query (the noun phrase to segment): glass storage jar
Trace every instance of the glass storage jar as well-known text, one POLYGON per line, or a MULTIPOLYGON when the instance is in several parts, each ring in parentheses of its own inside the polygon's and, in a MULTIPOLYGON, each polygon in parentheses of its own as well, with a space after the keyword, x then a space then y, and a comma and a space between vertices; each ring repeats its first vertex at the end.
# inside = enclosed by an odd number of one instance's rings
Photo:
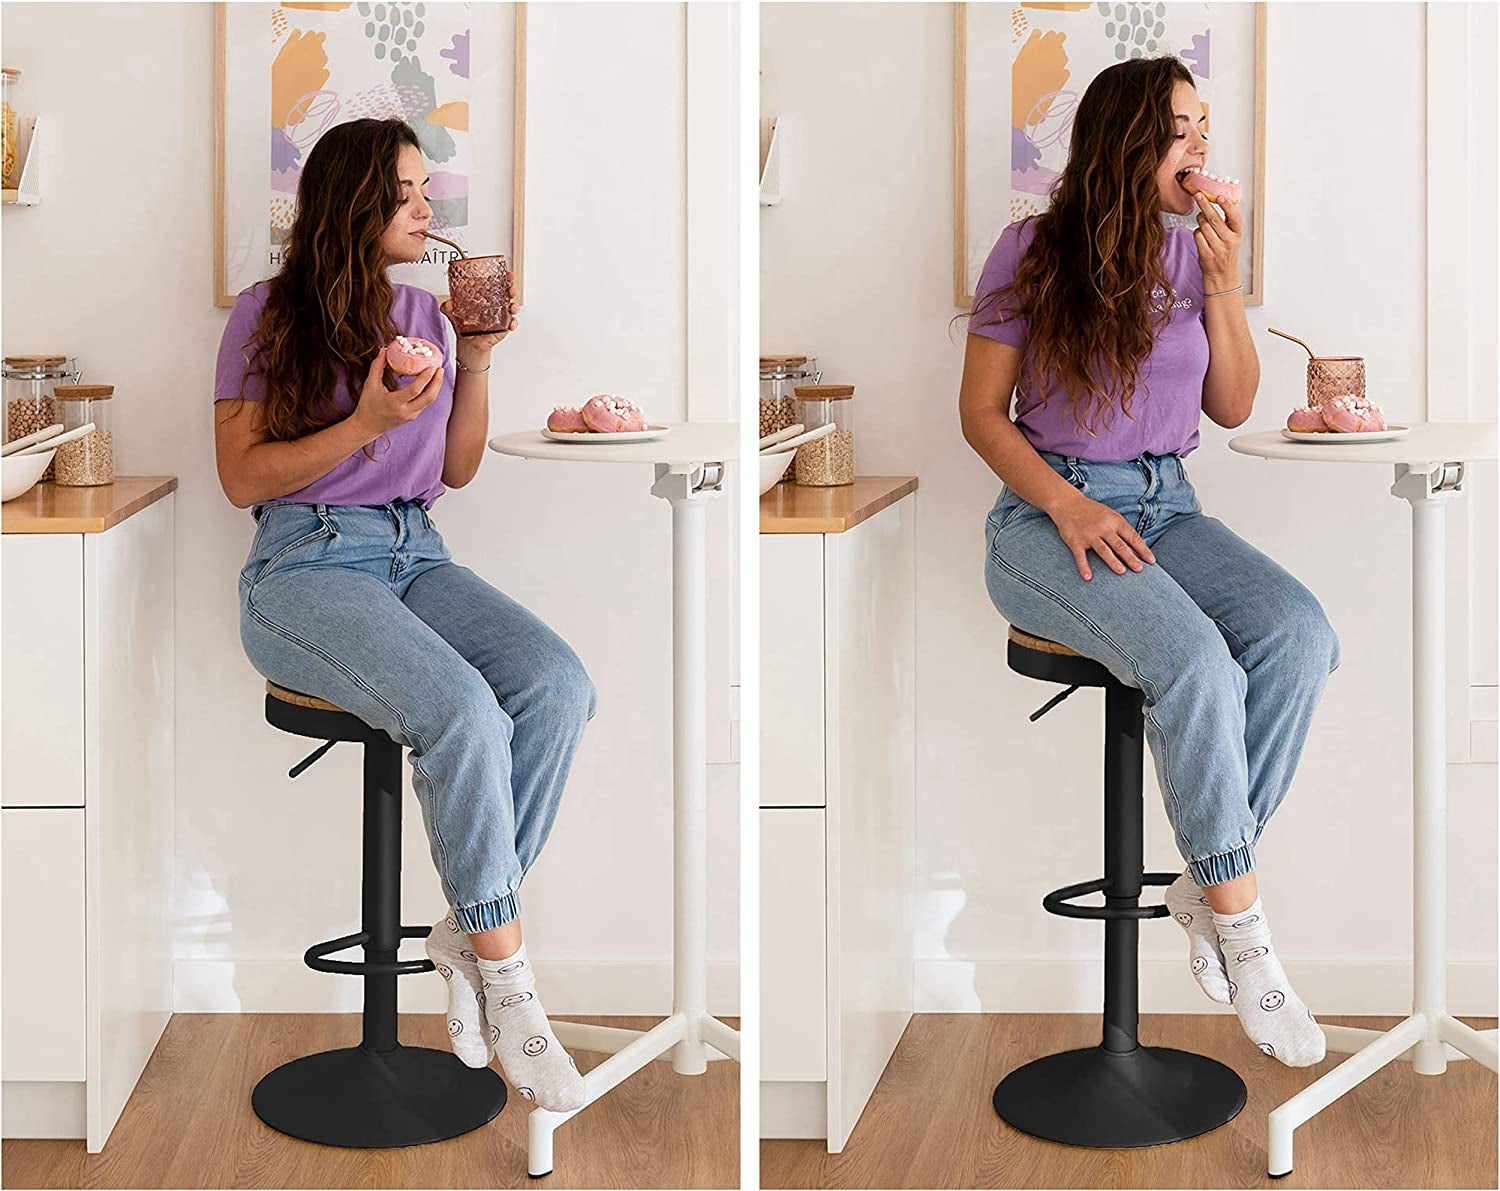
POLYGON ((3 68, 0 72, 0 90, 4 90, 0 102, 0 111, 3 115, 3 128, 0 132, 0 178, 0 186, 8 190, 18 188, 20 169, 17 118, 15 109, 17 85, 22 71, 12 68, 3 68))
MULTIPOLYGON (((76 382, 80 376, 75 359, 60 355, 7 356, 3 358, 4 418, 3 441, 8 443, 60 422, 54 391, 57 385, 76 382)), ((55 460, 40 477, 44 481, 54 479, 55 460)))
POLYGON ((834 486, 852 484, 855 478, 854 445, 851 399, 855 391, 853 385, 813 385, 796 387, 795 392, 799 409, 798 419, 810 431, 832 422, 836 429, 817 440, 798 447, 793 467, 796 483, 805 486, 834 486))
POLYGON ((111 484, 114 479, 112 419, 113 385, 91 384, 58 386, 55 391, 65 432, 93 423, 93 429, 83 437, 59 446, 55 457, 56 481, 59 486, 95 486, 111 484))
MULTIPOLYGON (((794 390, 797 385, 816 385, 820 377, 815 357, 800 355, 780 355, 760 357, 759 437, 762 438, 793 425, 799 420, 794 390)), ((781 482, 793 481, 792 470, 788 469, 781 482)))

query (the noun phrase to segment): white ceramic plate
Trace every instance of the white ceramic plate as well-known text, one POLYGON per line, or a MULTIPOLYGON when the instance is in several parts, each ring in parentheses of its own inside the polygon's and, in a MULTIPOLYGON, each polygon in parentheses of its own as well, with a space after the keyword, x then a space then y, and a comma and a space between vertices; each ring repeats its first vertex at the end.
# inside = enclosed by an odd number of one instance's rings
POLYGON ((662 439, 670 433, 670 427, 662 425, 649 425, 646 429, 641 431, 609 433, 593 432, 561 432, 545 428, 541 430, 542 435, 549 440, 562 443, 590 443, 594 444, 611 443, 615 444, 651 441, 662 439))
POLYGON ((1410 426, 1388 426, 1387 430, 1379 431, 1343 433, 1335 432, 1298 432, 1283 427, 1281 431, 1282 437, 1292 442, 1308 442, 1320 445, 1333 445, 1384 442, 1402 439, 1410 433, 1410 426))

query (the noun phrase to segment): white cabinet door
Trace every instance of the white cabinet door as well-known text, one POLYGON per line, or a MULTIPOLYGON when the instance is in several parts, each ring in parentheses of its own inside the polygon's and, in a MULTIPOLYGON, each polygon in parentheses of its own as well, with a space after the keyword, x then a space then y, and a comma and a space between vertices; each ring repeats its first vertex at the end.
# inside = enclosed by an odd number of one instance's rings
POLYGON ((820 1081, 826 1078, 827 1062, 825 850, 824 812, 818 809, 776 808, 761 810, 761 1077, 763 1081, 820 1081))
POLYGON ((816 534, 761 535, 761 805, 768 807, 820 807, 824 805, 824 716, 823 535, 816 534))
POLYGON ((83 551, 81 534, 7 534, 2 538, 4 583, 0 587, 0 782, 5 806, 82 806, 84 802, 84 760, 83 551))
POLYGON ((3 1081, 83 1081, 86 1075, 85 941, 84 899, 84 810, 21 808, 0 811, 3 832, 3 987, 3 1081))

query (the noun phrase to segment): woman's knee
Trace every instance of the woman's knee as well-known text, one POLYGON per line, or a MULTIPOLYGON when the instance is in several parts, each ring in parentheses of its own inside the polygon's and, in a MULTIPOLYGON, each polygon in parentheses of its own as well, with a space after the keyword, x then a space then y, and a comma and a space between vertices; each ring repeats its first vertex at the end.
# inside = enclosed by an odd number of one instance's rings
POLYGON ((1284 616, 1278 642, 1278 652, 1291 663, 1305 667, 1314 676, 1330 674, 1337 669, 1341 659, 1341 648, 1337 635, 1318 600, 1304 588, 1301 597, 1292 604, 1284 616))
POLYGON ((557 648, 549 653, 534 676, 533 684, 539 701, 545 704, 550 713, 581 725, 594 717, 597 705, 597 693, 593 683, 581 661, 570 647, 559 640, 557 648))

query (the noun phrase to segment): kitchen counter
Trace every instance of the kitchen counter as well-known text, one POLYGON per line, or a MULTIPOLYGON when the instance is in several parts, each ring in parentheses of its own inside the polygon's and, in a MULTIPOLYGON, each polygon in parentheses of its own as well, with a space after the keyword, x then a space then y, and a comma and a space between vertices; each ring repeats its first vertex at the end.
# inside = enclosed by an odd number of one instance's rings
POLYGON ((854 484, 832 487, 809 487, 793 484, 779 484, 760 498, 760 532, 764 534, 820 534, 845 532, 915 491, 918 486, 918 478, 913 476, 875 477, 856 477, 854 484))
POLYGON ((53 482, 40 483, 27 492, 0 507, 0 529, 5 534, 47 534, 102 533, 176 490, 178 478, 169 476, 120 476, 111 484, 92 487, 60 486, 53 482))

